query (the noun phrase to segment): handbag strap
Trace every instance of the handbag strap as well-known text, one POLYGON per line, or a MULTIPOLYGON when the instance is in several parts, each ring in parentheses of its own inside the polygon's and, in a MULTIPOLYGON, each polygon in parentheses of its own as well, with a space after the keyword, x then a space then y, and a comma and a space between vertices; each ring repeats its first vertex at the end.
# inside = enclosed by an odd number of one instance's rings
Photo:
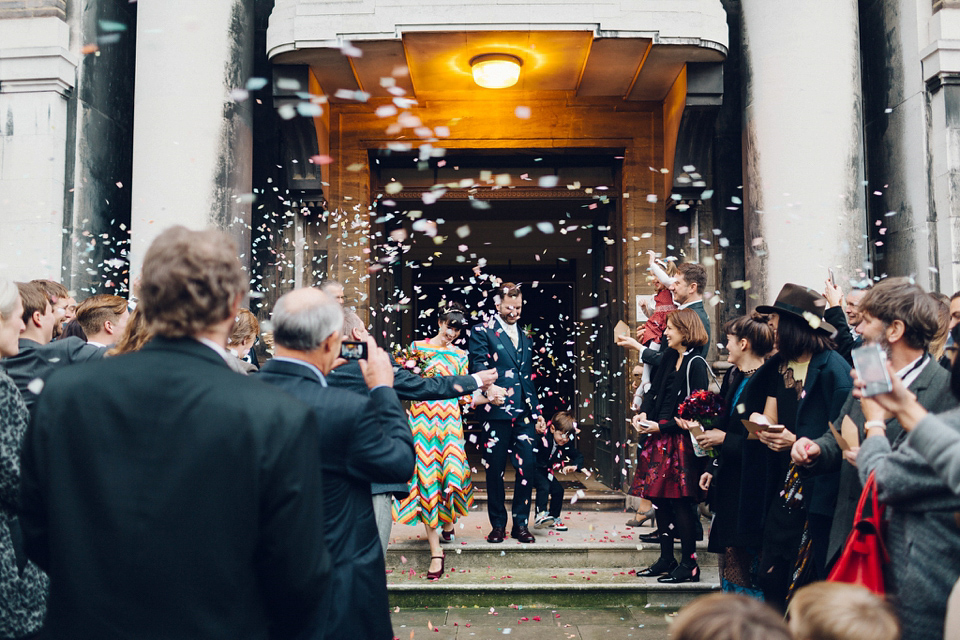
POLYGON ((883 517, 886 506, 878 500, 875 474, 872 470, 865 484, 858 503, 854 519, 854 529, 857 529, 857 525, 862 522, 868 523, 874 530, 885 561, 889 561, 889 556, 886 547, 883 532, 883 517), (868 503, 872 513, 868 517, 863 514, 864 508, 868 503))
POLYGON ((719 385, 718 380, 704 357, 699 355, 696 355, 689 360, 686 372, 686 398, 691 394, 690 381, 690 370, 694 361, 698 359, 703 361, 707 371, 710 376, 713 383, 719 385))

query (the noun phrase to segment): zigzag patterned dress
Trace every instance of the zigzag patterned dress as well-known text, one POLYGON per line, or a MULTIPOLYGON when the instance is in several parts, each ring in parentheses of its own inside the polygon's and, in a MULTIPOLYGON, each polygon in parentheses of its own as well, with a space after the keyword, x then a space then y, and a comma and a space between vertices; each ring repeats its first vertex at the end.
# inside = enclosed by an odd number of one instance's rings
MULTIPOLYGON (((439 527, 441 523, 453 523, 459 517, 467 514, 473 503, 473 488, 464 448, 460 401, 456 399, 413 402, 408 413, 417 458, 415 472, 410 484, 410 493, 403 501, 393 501, 393 517, 396 522, 407 524, 423 523, 432 528, 439 527)), ((467 375, 468 356, 463 350, 436 347, 425 341, 418 341, 413 345, 416 350, 426 355, 424 369, 434 375, 467 375)))

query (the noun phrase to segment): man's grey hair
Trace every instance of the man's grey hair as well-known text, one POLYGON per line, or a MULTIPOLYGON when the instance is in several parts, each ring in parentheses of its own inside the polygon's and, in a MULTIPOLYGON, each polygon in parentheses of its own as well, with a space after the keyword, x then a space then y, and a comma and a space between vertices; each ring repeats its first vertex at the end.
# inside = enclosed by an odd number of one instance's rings
POLYGON ((318 286, 319 289, 325 292, 328 287, 333 287, 344 288, 342 283, 334 279, 324 279, 318 286))
POLYGON ((20 296, 18 288, 12 280, 4 277, 0 277, 0 320, 6 321, 11 317, 15 309, 20 296))
POLYGON ((285 295, 277 301, 272 315, 273 335, 275 344, 292 350, 307 352, 317 348, 343 325, 343 310, 336 301, 326 296, 322 302, 305 306, 288 304, 289 298, 285 295))

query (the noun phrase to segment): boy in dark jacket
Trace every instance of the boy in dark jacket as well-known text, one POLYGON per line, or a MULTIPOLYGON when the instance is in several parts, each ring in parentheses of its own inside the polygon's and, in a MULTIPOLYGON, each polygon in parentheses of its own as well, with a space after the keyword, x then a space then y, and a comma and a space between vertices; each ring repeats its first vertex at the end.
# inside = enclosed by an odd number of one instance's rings
POLYGON ((576 424, 571 412, 561 411, 556 413, 548 424, 537 430, 538 436, 534 444, 536 459, 534 482, 536 490, 536 513, 535 528, 551 527, 559 531, 566 531, 567 527, 560 518, 564 494, 564 488, 555 475, 579 471, 583 469, 583 457, 573 444, 573 439, 576 429, 576 424), (546 510, 549 494, 549 511, 546 510))

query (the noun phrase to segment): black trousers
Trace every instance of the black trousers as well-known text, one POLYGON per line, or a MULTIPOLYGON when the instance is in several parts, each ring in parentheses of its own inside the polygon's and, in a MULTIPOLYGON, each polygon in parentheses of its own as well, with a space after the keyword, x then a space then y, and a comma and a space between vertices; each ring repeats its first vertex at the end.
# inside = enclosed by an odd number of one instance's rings
POLYGON ((549 469, 537 467, 534 477, 535 481, 536 493, 535 505, 537 514, 546 511, 549 497, 549 515, 554 518, 559 518, 561 514, 561 510, 564 496, 564 489, 562 484, 555 476, 551 474, 549 469))
POLYGON ((533 450, 535 435, 535 422, 529 414, 510 420, 493 420, 484 424, 487 440, 484 452, 488 499, 488 516, 492 527, 506 527, 507 517, 505 502, 504 473, 508 458, 516 471, 516 479, 512 504, 513 526, 527 526, 529 521, 530 501, 535 480, 535 460, 533 450))

